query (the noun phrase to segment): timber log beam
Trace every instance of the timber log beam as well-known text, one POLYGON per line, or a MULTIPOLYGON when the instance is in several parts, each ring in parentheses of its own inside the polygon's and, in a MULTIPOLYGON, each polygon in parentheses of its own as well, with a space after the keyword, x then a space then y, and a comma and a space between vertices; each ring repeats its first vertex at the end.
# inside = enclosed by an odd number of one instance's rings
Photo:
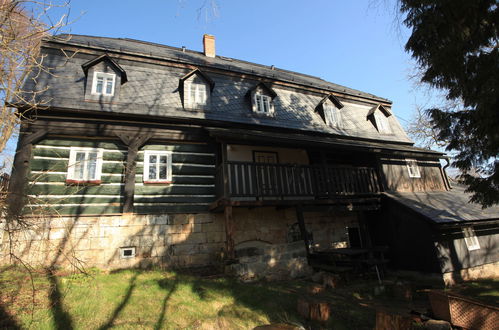
POLYGON ((33 144, 34 144, 43 139, 50 131, 46 129, 41 129, 31 132, 22 132, 19 140, 16 154, 14 159, 12 173, 10 180, 8 193, 6 201, 7 203, 7 214, 10 219, 20 216, 25 203, 25 188, 27 184, 27 176, 29 172, 32 155, 33 144))
POLYGON ((127 135, 119 133, 117 135, 120 139, 128 148, 124 179, 124 184, 122 193, 123 197, 123 213, 132 213, 134 210, 134 194, 135 188, 136 166, 138 151, 148 140, 152 138, 153 134, 152 132, 144 132, 144 133, 133 135, 127 135))

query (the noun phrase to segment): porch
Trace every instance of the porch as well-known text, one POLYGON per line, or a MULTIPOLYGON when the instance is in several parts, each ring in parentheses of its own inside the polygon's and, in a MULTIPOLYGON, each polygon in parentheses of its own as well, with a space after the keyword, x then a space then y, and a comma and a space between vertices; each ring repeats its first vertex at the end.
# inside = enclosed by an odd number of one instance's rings
POLYGON ((294 205, 301 204, 326 205, 330 204, 349 205, 353 202, 360 203, 365 199, 375 198, 382 190, 376 170, 370 167, 287 164, 234 161, 225 161, 216 168, 216 201, 212 204, 211 209, 215 210, 227 205, 238 206, 294 205))

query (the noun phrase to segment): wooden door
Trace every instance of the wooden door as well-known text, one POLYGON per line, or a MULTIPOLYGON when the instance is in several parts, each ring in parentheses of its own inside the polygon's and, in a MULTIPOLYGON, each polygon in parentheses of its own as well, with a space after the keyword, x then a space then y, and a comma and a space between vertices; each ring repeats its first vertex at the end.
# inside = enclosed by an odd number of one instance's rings
POLYGON ((271 196, 276 195, 277 189, 277 184, 276 180, 275 173, 276 168, 269 165, 278 163, 278 155, 276 152, 254 151, 253 154, 254 162, 261 164, 257 166, 257 180, 260 190, 261 194, 264 196, 271 196))

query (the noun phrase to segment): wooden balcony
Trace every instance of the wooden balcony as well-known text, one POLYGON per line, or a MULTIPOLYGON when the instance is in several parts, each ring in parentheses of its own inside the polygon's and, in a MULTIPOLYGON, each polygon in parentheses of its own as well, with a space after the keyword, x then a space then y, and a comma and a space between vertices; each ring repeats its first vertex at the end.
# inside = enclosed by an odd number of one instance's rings
POLYGON ((218 166, 216 175, 217 199, 251 200, 291 200, 300 199, 307 200, 336 199, 344 197, 365 196, 377 194, 381 191, 379 179, 375 169, 367 167, 354 167, 280 164, 228 161, 218 166))

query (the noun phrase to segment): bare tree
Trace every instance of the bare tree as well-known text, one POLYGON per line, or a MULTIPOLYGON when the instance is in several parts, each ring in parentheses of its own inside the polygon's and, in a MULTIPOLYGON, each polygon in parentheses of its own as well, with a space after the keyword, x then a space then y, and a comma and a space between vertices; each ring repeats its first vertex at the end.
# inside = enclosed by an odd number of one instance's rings
POLYGON ((421 106, 416 105, 413 115, 407 127, 407 132, 411 138, 415 141, 416 145, 428 149, 441 149, 446 147, 447 143, 444 141, 438 139, 438 132, 434 129, 427 111, 423 110, 421 106))
POLYGON ((38 79, 33 73, 47 71, 43 63, 43 59, 40 55, 40 46, 43 37, 56 33, 63 27, 67 25, 67 15, 62 15, 58 20, 54 21, 51 16, 51 11, 56 7, 68 8, 69 2, 65 1, 48 2, 32 0, 0 0, 0 101, 1 105, 0 120, 0 153, 4 150, 5 146, 18 124, 23 114, 15 111, 10 105, 10 101, 14 100, 25 105, 26 111, 42 106, 43 101, 37 100, 36 94, 44 93, 44 89, 36 92, 23 90, 23 85, 27 79, 38 79))

